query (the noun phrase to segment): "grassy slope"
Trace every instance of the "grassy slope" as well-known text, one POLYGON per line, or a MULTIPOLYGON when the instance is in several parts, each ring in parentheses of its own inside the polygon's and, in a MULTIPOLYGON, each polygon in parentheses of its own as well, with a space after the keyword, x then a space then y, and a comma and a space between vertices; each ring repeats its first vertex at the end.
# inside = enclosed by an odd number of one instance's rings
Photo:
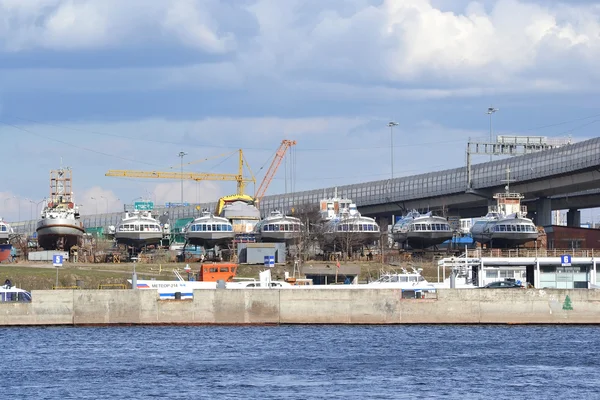
MULTIPOLYGON (((133 263, 120 263, 118 264, 66 264, 58 270, 58 286, 63 287, 75 286, 78 280, 82 281, 84 289, 98 289, 99 285, 118 284, 127 285, 127 279, 130 279, 133 269, 133 263)), ((0 284, 7 278, 11 278, 13 285, 29 290, 44 289, 50 289, 56 284, 56 269, 50 263, 18 263, 16 264, 0 264, 0 284)), ((171 263, 167 264, 136 264, 136 271, 139 279, 164 279, 169 280, 176 279, 172 269, 178 269, 184 278, 187 276, 183 271, 185 264, 179 263, 171 263)), ((377 278, 379 271, 397 269, 397 267, 387 266, 373 262, 348 262, 347 264, 361 265, 361 281, 377 278)), ((437 269, 431 261, 423 263, 406 263, 402 265, 409 267, 423 268, 423 274, 428 281, 437 281, 437 269)), ((261 265, 241 265, 237 276, 258 278, 258 273, 265 268, 261 265)), ((292 274, 294 266, 288 265, 277 265, 272 271, 273 279, 283 279, 286 271, 292 274)), ((310 261, 306 264, 319 265, 330 265, 335 269, 335 263, 310 261)), ((195 263, 190 265, 193 271, 198 271, 199 265, 195 263)))

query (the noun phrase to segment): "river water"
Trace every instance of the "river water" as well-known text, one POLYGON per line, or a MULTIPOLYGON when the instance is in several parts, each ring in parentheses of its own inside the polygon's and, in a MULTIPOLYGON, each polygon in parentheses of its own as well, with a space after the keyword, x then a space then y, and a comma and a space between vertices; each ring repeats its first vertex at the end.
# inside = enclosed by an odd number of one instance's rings
POLYGON ((3 367, 0 371, 0 390, 7 399, 139 399, 154 398, 177 399, 394 399, 425 398, 468 399, 587 399, 600 397, 600 362, 597 355, 600 339, 600 331, 598 327, 520 326, 280 326, 274 327, 99 327, 0 328, 0 342, 3 346, 3 367))

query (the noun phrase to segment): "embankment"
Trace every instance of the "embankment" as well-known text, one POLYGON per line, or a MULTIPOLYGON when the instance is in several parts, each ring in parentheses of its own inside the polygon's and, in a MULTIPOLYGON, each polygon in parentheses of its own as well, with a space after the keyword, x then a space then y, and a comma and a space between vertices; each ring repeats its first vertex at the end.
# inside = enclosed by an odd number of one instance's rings
POLYGON ((359 290, 347 289, 330 290, 316 289, 250 289, 242 290, 223 289, 219 290, 195 290, 193 300, 159 300, 156 292, 151 290, 90 290, 32 291, 33 303, 0 303, 0 326, 27 325, 190 324, 446 324, 600 324, 600 290, 575 290, 451 289, 439 290, 435 299, 401 299, 401 291, 392 289, 359 290))

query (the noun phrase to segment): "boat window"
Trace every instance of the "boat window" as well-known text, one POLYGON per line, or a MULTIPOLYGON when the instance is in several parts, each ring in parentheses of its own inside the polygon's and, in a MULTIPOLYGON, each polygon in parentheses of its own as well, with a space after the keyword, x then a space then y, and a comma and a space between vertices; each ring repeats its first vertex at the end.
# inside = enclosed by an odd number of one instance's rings
POLYGON ((392 276, 390 280, 390 282, 396 283, 397 281, 398 283, 398 276, 396 275, 394 276, 392 276))
POLYGON ((218 268, 214 267, 210 267, 209 270, 209 272, 214 273, 218 272, 218 268))
POLYGON ((220 267, 219 272, 229 272, 229 267, 220 267))
POLYGON ((399 279, 400 282, 408 282, 408 277, 406 276, 400 276, 399 279))
POLYGON ((516 226, 515 225, 511 225, 511 230, 514 232, 516 232, 516 226))
POLYGON ((521 225, 516 225, 517 231, 520 232, 521 232, 521 225))
POLYGON ((417 280, 416 276, 409 276, 408 279, 409 277, 408 281, 411 282, 416 282, 417 280))
POLYGON ((6 231, 7 230, 6 226, 3 225, 1 228, 2 231, 6 231))
POLYGON ((4 292, 0 293, 0 302, 31 302, 31 295, 27 292, 4 292))

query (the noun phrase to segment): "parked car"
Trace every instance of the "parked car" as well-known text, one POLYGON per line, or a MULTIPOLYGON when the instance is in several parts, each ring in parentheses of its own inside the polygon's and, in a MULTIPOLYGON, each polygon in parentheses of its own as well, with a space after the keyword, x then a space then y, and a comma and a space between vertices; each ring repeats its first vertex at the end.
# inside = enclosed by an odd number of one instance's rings
POLYGON ((492 289, 501 288, 524 288, 521 285, 513 281, 496 281, 498 282, 493 282, 486 285, 481 288, 488 288, 492 289))

